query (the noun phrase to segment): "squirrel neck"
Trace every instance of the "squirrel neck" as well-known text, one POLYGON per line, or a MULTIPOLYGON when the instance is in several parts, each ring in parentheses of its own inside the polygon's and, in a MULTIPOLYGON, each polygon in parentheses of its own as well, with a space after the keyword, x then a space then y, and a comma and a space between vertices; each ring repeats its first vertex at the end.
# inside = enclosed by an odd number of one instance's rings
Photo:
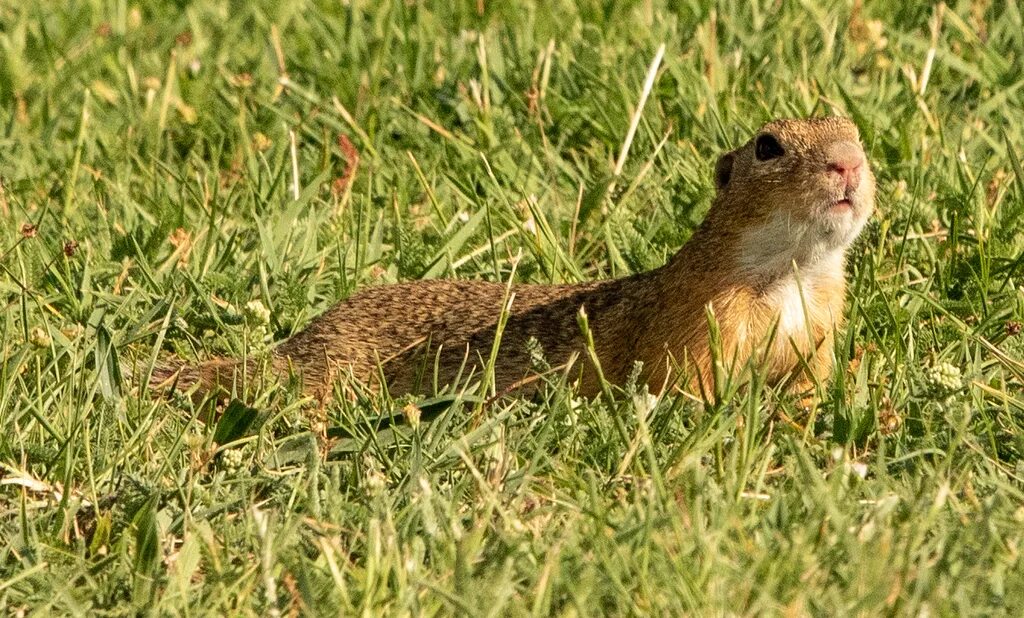
POLYGON ((737 266, 741 252, 742 235, 736 228, 719 223, 714 207, 708 215, 687 241, 656 273, 660 286, 669 297, 681 293, 691 298, 701 297, 706 303, 716 290, 739 283, 737 266))
POLYGON ((713 207, 704 221, 684 245, 658 272, 658 278, 668 293, 685 290, 688 296, 700 297, 705 305, 721 292, 747 288, 757 297, 776 285, 787 283, 793 280, 842 279, 846 246, 835 246, 816 238, 811 226, 797 224, 783 214, 773 213, 761 219, 744 221, 744 227, 736 224, 734 213, 713 207))
MULTIPOLYGON (((772 235, 773 218, 740 226, 710 215, 687 242, 663 267, 635 279, 631 289, 623 289, 641 317, 642 331, 636 335, 636 354, 649 368, 649 377, 655 384, 666 378, 666 353, 678 363, 686 362, 706 379, 710 376, 711 359, 708 349, 707 310, 712 308, 719 326, 723 348, 729 354, 747 355, 778 324, 777 348, 772 354, 773 372, 786 372, 796 361, 792 356, 791 339, 805 347, 810 338, 821 341, 832 326, 841 323, 845 290, 843 262, 845 247, 823 248, 807 242, 807 236, 796 237, 793 247, 786 243, 788 236, 772 235), (812 324, 810 337, 805 326, 812 324)), ((808 355, 814 350, 802 349, 808 355)))

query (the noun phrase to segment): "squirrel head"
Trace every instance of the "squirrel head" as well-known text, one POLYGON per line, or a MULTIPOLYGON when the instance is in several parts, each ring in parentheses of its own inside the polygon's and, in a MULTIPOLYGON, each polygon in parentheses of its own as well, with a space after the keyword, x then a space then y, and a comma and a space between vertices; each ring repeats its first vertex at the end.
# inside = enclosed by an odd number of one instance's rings
POLYGON ((824 256, 842 252, 859 234, 874 207, 875 183, 854 122, 840 117, 777 120, 762 126, 746 144, 721 156, 715 168, 716 197, 709 216, 719 225, 724 225, 740 233, 742 249, 741 260, 754 268, 787 268, 795 261, 800 267, 824 256))

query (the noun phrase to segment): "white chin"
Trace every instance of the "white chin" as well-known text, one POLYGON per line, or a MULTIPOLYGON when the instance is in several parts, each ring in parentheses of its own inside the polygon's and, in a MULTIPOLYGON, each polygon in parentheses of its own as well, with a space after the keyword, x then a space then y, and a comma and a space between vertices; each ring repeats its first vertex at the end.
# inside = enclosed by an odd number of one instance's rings
POLYGON ((861 231, 865 222, 864 218, 857 215, 852 207, 837 207, 827 212, 816 220, 814 227, 821 242, 827 246, 834 248, 846 247, 854 241, 861 231))

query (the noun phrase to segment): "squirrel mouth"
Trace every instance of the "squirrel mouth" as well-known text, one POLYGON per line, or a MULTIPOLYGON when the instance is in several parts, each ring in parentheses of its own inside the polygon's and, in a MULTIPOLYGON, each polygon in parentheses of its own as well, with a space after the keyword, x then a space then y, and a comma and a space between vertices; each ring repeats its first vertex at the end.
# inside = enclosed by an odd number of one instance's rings
POLYGON ((830 212, 841 212, 854 211, 855 196, 854 196, 852 191, 847 190, 841 194, 836 196, 827 209, 830 212))

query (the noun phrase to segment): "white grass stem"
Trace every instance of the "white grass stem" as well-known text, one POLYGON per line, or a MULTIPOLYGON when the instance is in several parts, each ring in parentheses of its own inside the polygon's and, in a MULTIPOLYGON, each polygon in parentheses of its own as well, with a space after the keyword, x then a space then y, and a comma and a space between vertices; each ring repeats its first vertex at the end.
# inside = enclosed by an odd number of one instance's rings
POLYGON ((290 150, 292 169, 292 184, 293 200, 298 201, 300 196, 299 177, 299 173, 297 155, 297 146, 295 133, 293 129, 288 129, 288 131, 290 142, 290 150))
POLYGON ((665 52, 666 47, 663 42, 658 49, 647 73, 637 106, 632 116, 629 128, 614 168, 613 175, 617 177, 621 174, 642 115, 643 110, 649 97, 659 68, 665 52))

